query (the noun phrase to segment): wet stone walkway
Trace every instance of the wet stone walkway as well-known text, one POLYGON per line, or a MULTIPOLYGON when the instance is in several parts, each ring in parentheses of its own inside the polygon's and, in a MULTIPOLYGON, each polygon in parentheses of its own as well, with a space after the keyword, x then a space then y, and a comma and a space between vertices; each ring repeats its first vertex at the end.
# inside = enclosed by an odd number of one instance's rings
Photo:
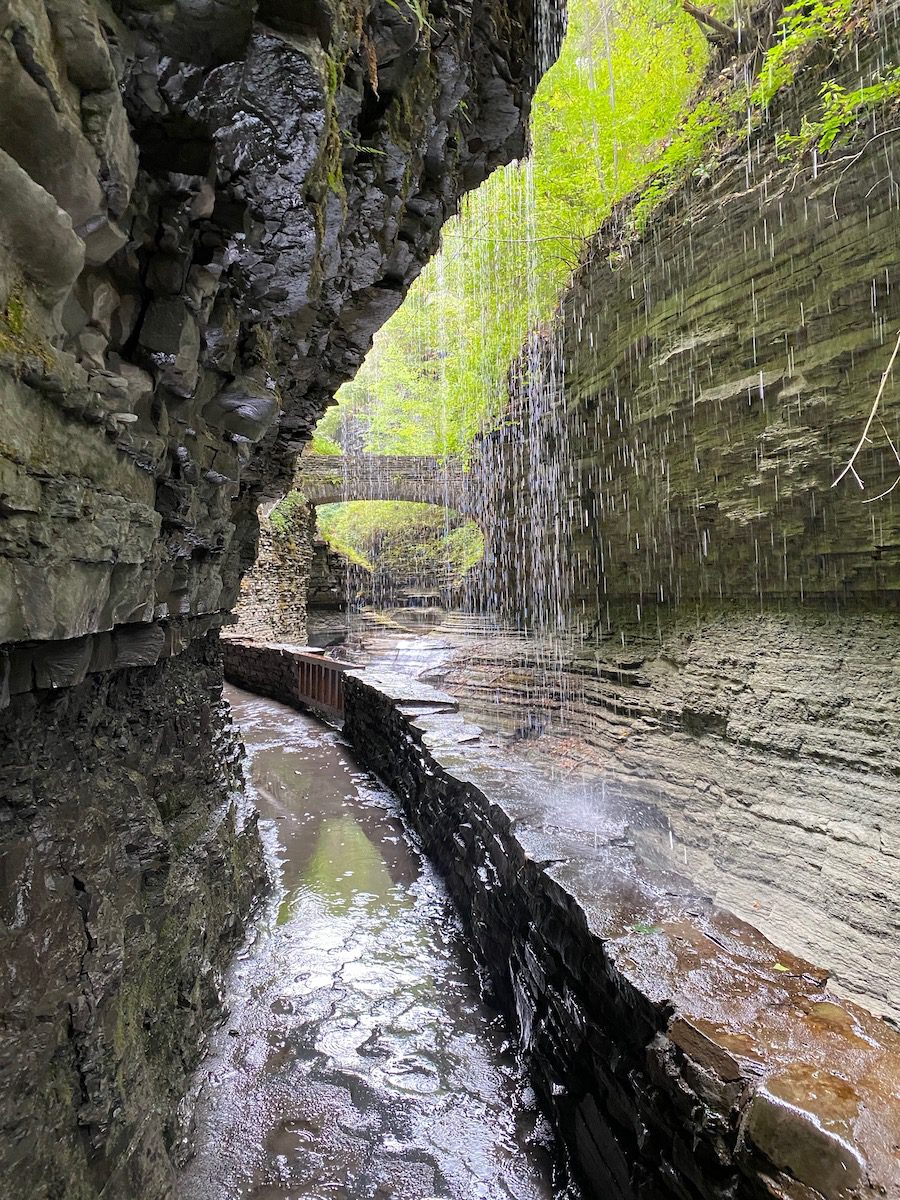
POLYGON ((508 1047, 498 1018, 479 1001, 476 976, 448 899, 439 881, 405 834, 394 798, 357 767, 337 732, 278 703, 229 688, 227 693, 248 750, 248 772, 276 878, 275 893, 255 939, 238 958, 228 980, 228 1015, 196 1077, 197 1111, 194 1154, 179 1181, 178 1200, 300 1200, 424 1200, 435 1197, 481 1200, 557 1200, 574 1194, 553 1183, 550 1133, 508 1047))

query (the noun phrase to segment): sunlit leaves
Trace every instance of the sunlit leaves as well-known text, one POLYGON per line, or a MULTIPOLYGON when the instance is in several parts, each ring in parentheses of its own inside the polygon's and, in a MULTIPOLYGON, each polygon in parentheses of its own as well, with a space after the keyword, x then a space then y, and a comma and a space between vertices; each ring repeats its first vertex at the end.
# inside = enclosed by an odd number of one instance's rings
POLYGON ((568 34, 560 59, 542 81, 533 106, 533 151, 530 162, 501 169, 463 202, 460 215, 445 226, 442 253, 428 266, 395 316, 386 324, 355 381, 339 392, 340 410, 326 414, 319 431, 347 444, 381 453, 465 454, 478 432, 502 411, 508 369, 530 329, 547 321, 580 254, 584 238, 595 231, 615 202, 647 177, 656 146, 674 128, 706 61, 706 45, 701 33, 675 0, 622 0, 617 4, 570 0, 568 34))

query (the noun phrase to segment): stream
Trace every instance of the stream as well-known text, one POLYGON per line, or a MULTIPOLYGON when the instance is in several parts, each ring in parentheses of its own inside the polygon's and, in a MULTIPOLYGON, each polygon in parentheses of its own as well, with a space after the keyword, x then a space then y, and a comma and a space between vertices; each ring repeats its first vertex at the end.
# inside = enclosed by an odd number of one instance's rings
POLYGON ((178 1200, 300 1200, 425 1200, 433 1196, 480 1200, 561 1200, 576 1194, 561 1182, 550 1129, 508 1043, 501 1020, 479 1000, 477 975, 444 888, 404 827, 394 796, 358 768, 337 730, 275 702, 230 687, 225 690, 247 749, 247 782, 259 810, 274 886, 265 915, 227 977, 226 1018, 195 1078, 194 1153, 179 1179, 178 1200))

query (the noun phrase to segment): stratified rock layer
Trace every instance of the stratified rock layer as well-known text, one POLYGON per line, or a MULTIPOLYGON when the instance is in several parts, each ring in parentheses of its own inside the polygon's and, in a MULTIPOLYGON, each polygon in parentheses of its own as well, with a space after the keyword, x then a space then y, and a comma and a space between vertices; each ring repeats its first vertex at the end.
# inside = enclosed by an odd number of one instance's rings
POLYGON ((481 730, 459 714, 453 697, 402 676, 352 671, 344 676, 345 729, 361 759, 397 791, 428 853, 439 865, 471 931, 476 953, 489 975, 495 998, 514 1023, 542 1097, 593 1200, 670 1196, 685 1200, 757 1200, 768 1197, 838 1200, 900 1196, 900 1036, 868 1013, 829 994, 824 971, 779 949, 752 928, 713 904, 671 868, 649 868, 637 853, 626 810, 613 802, 592 810, 573 803, 565 789, 482 745, 481 730))
POLYGON ((666 613, 653 633, 622 620, 616 635, 585 647, 509 638, 473 638, 440 631, 447 648, 441 682, 472 718, 534 741, 532 756, 563 757, 572 771, 593 781, 593 791, 642 809, 645 847, 656 859, 673 861, 709 894, 780 944, 829 968, 832 984, 900 1024, 900 896, 897 889, 900 839, 896 750, 900 733, 895 667, 900 631, 897 617, 795 611, 748 614, 740 604, 666 613))
POLYGON ((98 675, 75 687, 18 697, 0 717, 0 860, 3 872, 0 1003, 0 1191, 11 1197, 160 1197, 169 1194, 173 1175, 169 1154, 180 1132, 174 1113, 187 1076, 203 1051, 205 1028, 218 1010, 220 977, 264 876, 257 829, 240 804, 240 754, 221 696, 221 662, 213 635, 162 666, 98 675))
MULTIPOLYGON (((879 4, 834 61, 819 53, 772 107, 768 122, 675 194, 639 235, 628 236, 627 206, 602 229, 561 304, 556 325, 515 374, 509 422, 482 445, 492 596, 523 624, 587 632, 586 648, 555 651, 562 670, 555 683, 534 660, 508 672, 482 655, 486 695, 528 688, 544 672, 548 696, 603 770, 610 790, 659 805, 665 841, 670 827, 704 886, 781 942, 832 967, 838 982, 880 1012, 900 1020, 900 903, 898 864, 900 593, 900 417, 894 376, 852 472, 835 484, 861 436, 900 330, 900 235, 893 181, 900 166, 896 112, 879 110, 850 126, 832 153, 790 158, 776 137, 820 115, 820 92, 826 81, 850 93, 881 78, 900 51, 894 9, 879 4)), ((464 696, 473 692, 471 655, 454 677, 464 696)))
POLYGON ((69 639, 132 624, 227 613, 235 601, 241 571, 254 559, 257 501, 284 489, 296 454, 337 385, 353 373, 377 328, 395 308, 431 253, 462 192, 523 150, 529 100, 537 75, 537 38, 552 54, 554 18, 536 12, 529 0, 479 0, 471 6, 327 3, 301 7, 237 0, 215 5, 120 3, 13 0, 4 10, 0 68, 6 114, 0 135, 0 400, 4 417, 0 467, 0 643, 69 639))

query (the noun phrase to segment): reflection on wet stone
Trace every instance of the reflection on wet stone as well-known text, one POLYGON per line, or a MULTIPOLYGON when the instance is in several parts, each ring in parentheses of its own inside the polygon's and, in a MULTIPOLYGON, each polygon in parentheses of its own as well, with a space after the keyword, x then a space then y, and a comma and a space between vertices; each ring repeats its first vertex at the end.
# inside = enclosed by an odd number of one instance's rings
POLYGON ((443 887, 406 838, 392 796, 358 770, 335 732, 274 702, 233 690, 228 693, 247 746, 251 779, 277 884, 263 927, 235 964, 228 982, 228 1015, 194 1084, 198 1099, 194 1154, 179 1180, 179 1200, 290 1199, 421 1200, 431 1196, 489 1200, 541 1200, 573 1194, 553 1182, 549 1131, 536 1109, 535 1098, 504 1044, 502 1026, 478 999, 477 981, 443 887))

